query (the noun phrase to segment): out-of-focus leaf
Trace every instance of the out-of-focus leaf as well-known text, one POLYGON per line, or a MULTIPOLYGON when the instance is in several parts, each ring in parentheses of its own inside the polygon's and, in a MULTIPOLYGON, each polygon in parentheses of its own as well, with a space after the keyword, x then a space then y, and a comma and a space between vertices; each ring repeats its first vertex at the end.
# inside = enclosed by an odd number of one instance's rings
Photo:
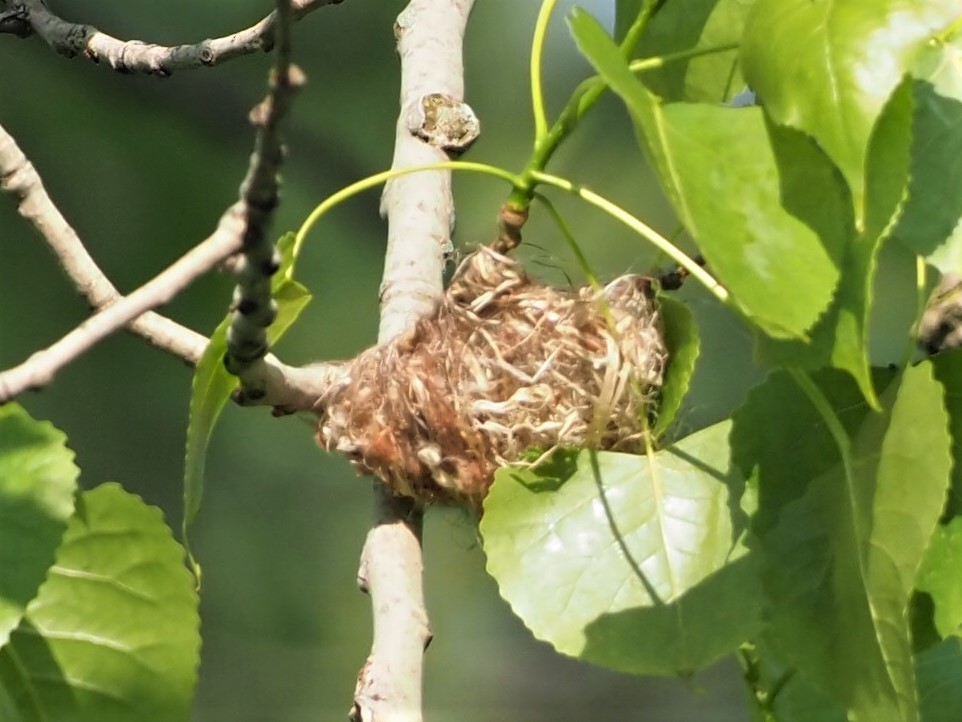
POLYGON ((657 420, 652 430, 655 437, 663 435, 675 418, 689 389, 700 347, 698 332, 692 313, 685 304, 662 294, 659 301, 660 313, 664 326, 664 337, 668 353, 669 363, 660 397, 657 420))
POLYGON ((481 529, 490 572, 513 609, 537 637, 551 643, 558 651, 604 666, 641 674, 686 674, 715 661, 758 630, 760 611, 754 561, 736 546, 730 506, 732 490, 740 491, 740 482, 729 470, 727 422, 697 433, 649 457, 584 450, 561 451, 533 470, 500 469, 487 499, 481 529))
POLYGON ((592 16, 576 10, 570 18, 571 30, 580 49, 610 86, 626 103, 634 119, 639 136, 678 215, 695 240, 711 268, 746 315, 768 334, 778 338, 802 338, 830 303, 846 248, 854 236, 853 218, 844 183, 837 170, 814 142, 798 133, 768 125, 760 108, 730 108, 690 103, 661 104, 631 73, 611 40, 592 16))
POLYGON ((884 105, 904 75, 911 70, 919 52, 939 33, 959 18, 958 0, 893 0, 814 2, 807 0, 757 0, 745 28, 742 51, 743 70, 750 86, 757 92, 768 113, 778 123, 794 127, 814 137, 841 170, 851 188, 860 220, 863 216, 863 200, 865 192, 865 161, 871 132, 884 105))
POLYGON ((184 550, 173 538, 159 511, 114 484, 105 484, 81 495, 49 576, 7 645, 0 653, 0 684, 23 718, 48 722, 128 722, 135 719, 156 722, 186 722, 189 718, 199 656, 198 601, 191 576, 183 565, 184 550))
POLYGON ((933 379, 931 363, 924 363, 896 378, 881 395, 882 414, 870 414, 833 381, 820 387, 852 440, 845 453, 830 448, 826 424, 803 407, 808 398, 790 388, 791 382, 778 374, 754 392, 736 416, 733 444, 736 463, 757 480, 760 498, 754 533, 764 560, 763 580, 772 616, 769 637, 788 661, 847 708, 853 719, 902 722, 918 719, 908 612, 915 576, 940 515, 951 467, 947 418, 940 385, 933 379), (805 439, 791 432, 801 420, 809 421, 805 439), (822 458, 810 458, 817 449, 822 458))
POLYGON ((74 463, 74 454, 65 446, 66 436, 47 422, 35 421, 17 403, 0 406, 0 648, 6 643, 12 630, 18 625, 30 600, 34 598, 51 565, 74 506, 74 497, 79 471, 74 463))
MULTIPOLYGON (((216 422, 238 384, 237 378, 227 372, 224 363, 227 348, 226 337, 231 318, 229 314, 216 328, 195 370, 192 385, 185 457, 184 496, 184 531, 191 524, 199 510, 202 498, 207 447, 216 422)), ((304 286, 293 280, 294 262, 294 233, 287 233, 278 241, 277 247, 282 259, 282 264, 272 280, 272 293, 278 305, 277 318, 268 330, 269 341, 272 345, 277 342, 296 320, 312 298, 304 286)))

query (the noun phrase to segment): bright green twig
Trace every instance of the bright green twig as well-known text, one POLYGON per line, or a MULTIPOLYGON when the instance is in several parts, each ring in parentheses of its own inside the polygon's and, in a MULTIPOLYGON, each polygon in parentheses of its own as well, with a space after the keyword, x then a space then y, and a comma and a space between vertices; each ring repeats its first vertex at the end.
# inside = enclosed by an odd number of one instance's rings
POLYGON ((540 183, 553 186, 566 191, 597 207, 638 233, 689 273, 694 278, 704 285, 706 289, 723 303, 728 303, 730 296, 729 292, 706 270, 677 247, 635 216, 607 199, 566 179, 540 172, 534 171, 531 176, 540 183))
POLYGON ((307 217, 297 232, 293 252, 295 259, 299 255, 301 248, 308 233, 324 214, 344 201, 362 192, 378 186, 394 178, 418 172, 444 170, 460 170, 488 174, 502 179, 516 187, 520 184, 521 180, 518 176, 504 169, 481 163, 461 161, 448 161, 440 163, 409 167, 385 171, 369 176, 341 189, 324 199, 307 217))
POLYGON ((542 61, 547 32, 552 13, 558 0, 543 0, 536 22, 533 37, 530 62, 531 90, 535 128, 535 142, 536 148, 542 141, 548 130, 542 83, 542 61))
POLYGON ((910 337, 903 360, 902 368, 906 367, 911 363, 916 351, 919 327, 928 304, 929 296, 927 285, 927 268, 925 258, 919 254, 916 258, 916 304, 915 319, 910 332, 910 337))
POLYGON ((629 69, 634 72, 645 72, 660 68, 677 61, 688 60, 708 55, 737 50, 740 46, 736 43, 730 43, 700 48, 695 48, 674 53, 635 60, 629 64, 629 69))

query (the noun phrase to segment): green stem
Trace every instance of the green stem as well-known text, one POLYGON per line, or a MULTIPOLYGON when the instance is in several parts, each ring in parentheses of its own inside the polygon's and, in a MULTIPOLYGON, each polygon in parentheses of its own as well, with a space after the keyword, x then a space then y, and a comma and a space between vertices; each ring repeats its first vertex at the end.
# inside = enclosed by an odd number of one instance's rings
POLYGON ((553 186, 566 191, 597 207, 638 233, 689 273, 694 278, 704 285, 706 289, 723 303, 729 303, 730 295, 711 274, 677 247, 642 221, 611 201, 585 188, 579 186, 566 179, 537 171, 531 171, 531 177, 539 183, 553 186))
POLYGON ((439 163, 388 170, 369 176, 341 189, 324 199, 307 217, 296 234, 293 252, 295 260, 299 254, 307 234, 326 212, 348 199, 364 191, 378 186, 392 179, 413 173, 442 170, 459 170, 482 173, 503 179, 516 188, 523 182, 520 177, 504 169, 483 163, 460 161, 446 161, 439 163))
POLYGON ((535 128, 535 143, 536 147, 540 144, 547 133, 547 123, 542 83, 542 61, 547 31, 551 15, 557 3, 557 0, 543 0, 536 22, 533 37, 530 64, 530 72, 531 90, 535 128))

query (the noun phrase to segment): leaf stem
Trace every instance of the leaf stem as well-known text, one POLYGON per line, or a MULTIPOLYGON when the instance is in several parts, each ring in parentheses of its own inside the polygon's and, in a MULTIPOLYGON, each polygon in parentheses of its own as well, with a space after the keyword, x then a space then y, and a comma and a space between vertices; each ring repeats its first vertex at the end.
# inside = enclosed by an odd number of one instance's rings
POLYGON ((535 144, 536 148, 541 144, 548 131, 542 83, 542 61, 547 32, 552 13, 557 4, 557 0, 543 0, 534 29, 530 62, 530 73, 531 91, 535 130, 535 144))
POLYGON ((522 182, 520 177, 502 168, 482 163, 462 161, 446 161, 438 163, 394 169, 377 173, 357 181, 337 191, 318 204, 301 225, 296 234, 293 252, 293 257, 297 258, 307 235, 324 214, 341 203, 362 192, 378 186, 393 178, 419 172, 442 170, 458 170, 482 173, 503 179, 517 188, 522 182))
POLYGON ((540 183, 553 186, 566 191, 597 207, 638 233, 704 285, 706 289, 723 303, 729 303, 730 294, 711 274, 677 247, 638 218, 606 198, 563 178, 537 171, 531 171, 531 177, 540 183))

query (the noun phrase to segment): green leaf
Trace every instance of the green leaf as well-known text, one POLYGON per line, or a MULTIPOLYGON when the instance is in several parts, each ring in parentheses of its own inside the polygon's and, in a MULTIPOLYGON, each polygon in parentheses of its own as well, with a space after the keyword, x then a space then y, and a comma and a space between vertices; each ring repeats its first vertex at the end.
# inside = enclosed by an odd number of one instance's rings
POLYGON ((584 450, 562 450, 533 470, 500 469, 487 498, 481 528, 489 571, 497 581, 502 595, 535 636, 552 644, 560 652, 615 669, 642 674, 686 674, 712 663, 757 631, 760 614, 754 564, 735 544, 736 530, 729 505, 741 482, 729 470, 727 438, 729 424, 722 422, 649 457, 584 450))
POLYGON ((852 191, 859 219, 863 218, 864 174, 869 138, 876 121, 890 95, 913 64, 916 56, 932 38, 958 18, 958 0, 874 0, 868 3, 863 0, 757 0, 747 21, 742 48, 743 71, 751 87, 757 92, 770 116, 778 123, 794 127, 814 137, 841 170, 852 191))
POLYGON ((936 377, 943 386, 946 406, 950 421, 949 428, 952 441, 952 456, 956 461, 953 468, 951 485, 944 515, 945 519, 962 515, 962 348, 957 348, 937 354, 932 360, 936 377))
POLYGON ((183 564, 183 549, 173 538, 159 511, 114 484, 105 484, 81 495, 49 576, 7 646, 0 653, 0 683, 24 719, 51 722, 127 722, 134 719, 155 722, 187 722, 199 659, 198 602, 193 580, 183 564))
POLYGON ((959 222, 962 215, 962 195, 958 192, 962 179, 962 50, 959 46, 939 43, 927 47, 917 60, 914 70, 914 76, 922 79, 913 82, 914 112, 912 122, 912 141, 906 206, 894 235, 914 252, 927 258, 944 273, 962 271, 962 226, 959 222))
POLYGON ((664 328, 664 339, 668 353, 669 363, 660 395, 657 420, 652 431, 656 437, 662 436, 674 420, 689 389, 700 349, 698 330, 691 310, 683 303, 663 294, 659 299, 660 313, 664 328))
POLYGON ((756 349, 757 361, 767 366, 815 369, 829 366, 846 371, 856 380, 864 396, 874 408, 878 408, 878 400, 872 383, 868 352, 869 324, 879 252, 903 206, 911 140, 911 120, 914 106, 911 82, 905 82, 896 90, 879 119, 871 139, 867 173, 866 224, 860 236, 848 246, 837 291, 828 310, 813 328, 808 342, 772 339, 758 335, 756 349))
MULTIPOLYGON (((665 56, 736 45, 740 42, 746 18, 755 0, 687 0, 666 3, 653 18, 639 43, 640 55, 645 58, 665 56)), ((682 59, 672 59, 656 69, 647 71, 640 76, 646 86, 666 101, 686 101, 716 103, 728 102, 746 87, 740 68, 738 47, 682 59)))
POLYGON ((627 33, 638 17, 643 7, 648 0, 616 0, 615 5, 615 36, 619 43, 624 39, 627 33))
POLYGON ((19 623, 30 600, 34 598, 51 565, 74 506, 74 497, 79 470, 74 463, 74 454, 65 446, 66 436, 47 422, 35 421, 19 404, 0 405, 0 647, 7 643, 10 633, 19 623))
POLYGON ((624 100, 634 119, 639 136, 681 221, 696 241, 713 272, 731 292, 736 305, 768 334, 779 338, 802 338, 828 305, 837 282, 845 248, 854 234, 852 216, 843 181, 822 151, 811 140, 795 132, 770 126, 759 108, 730 108, 688 103, 662 104, 632 75, 611 40, 590 15, 575 10, 570 19, 571 30, 580 49, 616 93, 624 100))
POLYGON ((908 612, 915 575, 941 512, 951 467, 947 418, 939 384, 933 379, 931 363, 924 363, 892 381, 881 397, 883 414, 871 414, 831 377, 819 377, 821 390, 850 439, 842 451, 830 448, 826 422, 804 408, 805 395, 791 390, 787 377, 776 375, 754 392, 736 417, 733 444, 736 463, 759 483, 759 507, 754 530, 764 562, 763 579, 772 614, 770 634, 782 655, 847 708, 853 720, 910 722, 918 719, 908 612), (806 424, 805 439, 798 436, 802 424, 806 424))
POLYGON ((956 517, 947 525, 938 528, 925 555, 916 583, 917 589, 930 595, 934 603, 934 620, 937 631, 943 638, 953 635, 962 636, 962 577, 959 573, 959 566, 962 559, 962 518, 956 517))
MULTIPOLYGON (((224 363, 227 348, 226 337, 231 317, 229 313, 215 330, 195 370, 192 385, 185 457, 184 498, 184 533, 197 515, 201 505, 207 447, 215 424, 238 383, 237 378, 227 372, 224 363)), ((305 287, 293 280, 295 258, 294 253, 295 233, 286 233, 276 244, 282 259, 282 264, 272 280, 272 293, 278 305, 277 318, 268 330, 269 341, 273 345, 284 335, 310 301, 311 296, 305 287)))
POLYGON ((957 722, 962 703, 962 685, 958 684, 962 676, 962 639, 955 637, 943 641, 919 655, 916 668, 917 672, 922 722, 957 722))

